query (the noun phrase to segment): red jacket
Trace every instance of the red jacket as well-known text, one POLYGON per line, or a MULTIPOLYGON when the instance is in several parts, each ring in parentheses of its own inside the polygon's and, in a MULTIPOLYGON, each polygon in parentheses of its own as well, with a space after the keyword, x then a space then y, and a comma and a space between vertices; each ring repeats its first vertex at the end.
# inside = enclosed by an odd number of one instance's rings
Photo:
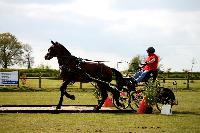
POLYGON ((145 64, 144 70, 150 71, 151 70, 157 70, 158 64, 158 56, 156 54, 152 54, 148 56, 146 60, 147 64, 146 66, 145 64))

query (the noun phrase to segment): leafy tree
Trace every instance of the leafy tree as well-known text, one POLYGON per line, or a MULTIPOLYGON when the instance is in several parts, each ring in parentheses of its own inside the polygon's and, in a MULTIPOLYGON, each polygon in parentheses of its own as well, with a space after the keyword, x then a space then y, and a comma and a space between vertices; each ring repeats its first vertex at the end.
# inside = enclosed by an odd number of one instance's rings
POLYGON ((42 69, 50 69, 50 66, 42 64, 40 64, 40 66, 39 64, 37 68, 42 69))
POLYGON ((138 55, 134 57, 133 58, 130 63, 129 66, 128 71, 130 72, 134 72, 135 73, 137 71, 138 67, 141 63, 143 60, 145 58, 139 55, 138 55))
POLYGON ((23 54, 23 45, 19 42, 15 36, 10 33, 3 33, 1 34, 0 35, 0 66, 4 67, 2 68, 8 68, 6 67, 11 66, 15 64, 21 64, 23 60, 22 56, 23 54))
POLYGON ((29 69, 33 66, 34 60, 34 59, 31 55, 33 51, 32 52, 32 47, 28 44, 24 44, 23 46, 24 54, 24 56, 23 54, 24 59, 23 63, 26 64, 28 69, 29 69))

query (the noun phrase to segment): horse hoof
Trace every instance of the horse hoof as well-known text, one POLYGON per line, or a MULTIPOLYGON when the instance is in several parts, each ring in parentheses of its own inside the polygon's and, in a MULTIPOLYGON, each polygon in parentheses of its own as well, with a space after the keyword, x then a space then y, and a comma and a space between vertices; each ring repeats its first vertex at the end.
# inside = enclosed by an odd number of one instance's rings
POLYGON ((95 107, 94 108, 93 110, 96 112, 99 112, 99 107, 97 106, 95 107))
POLYGON ((75 100, 75 96, 73 95, 71 95, 70 98, 71 100, 75 100))
POLYGON ((57 106, 56 109, 57 110, 61 109, 61 106, 57 106))
POLYGON ((123 108, 125 108, 125 105, 120 103, 117 105, 123 108))

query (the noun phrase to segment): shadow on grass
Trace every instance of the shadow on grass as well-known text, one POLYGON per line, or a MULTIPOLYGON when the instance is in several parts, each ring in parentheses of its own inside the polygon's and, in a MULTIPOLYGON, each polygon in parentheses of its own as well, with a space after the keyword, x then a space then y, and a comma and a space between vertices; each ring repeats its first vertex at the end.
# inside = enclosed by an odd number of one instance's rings
POLYGON ((200 116, 200 112, 196 112, 184 111, 173 111, 173 114, 185 114, 196 115, 200 116))

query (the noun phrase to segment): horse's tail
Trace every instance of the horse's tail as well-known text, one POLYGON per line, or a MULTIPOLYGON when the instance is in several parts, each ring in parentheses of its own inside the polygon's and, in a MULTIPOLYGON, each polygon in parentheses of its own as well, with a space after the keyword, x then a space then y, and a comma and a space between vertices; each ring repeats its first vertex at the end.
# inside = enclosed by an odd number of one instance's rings
POLYGON ((119 89, 123 87, 125 84, 124 78, 123 77, 121 73, 117 70, 113 68, 111 68, 111 69, 114 74, 116 79, 116 83, 119 88, 119 89))

